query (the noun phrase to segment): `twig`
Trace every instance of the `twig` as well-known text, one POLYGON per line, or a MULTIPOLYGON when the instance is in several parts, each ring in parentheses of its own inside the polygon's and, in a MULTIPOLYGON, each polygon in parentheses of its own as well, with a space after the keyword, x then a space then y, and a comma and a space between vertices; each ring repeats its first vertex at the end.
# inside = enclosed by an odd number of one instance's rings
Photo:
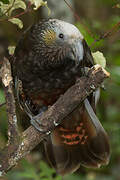
POLYGON ((69 5, 71 4, 69 3, 65 0, 64 1, 69 8, 70 8, 74 15, 76 19, 76 21, 77 19, 79 23, 80 22, 88 33, 89 33, 89 36, 90 34, 93 39, 94 39, 94 38, 93 34, 83 22, 81 22, 81 20, 79 16, 76 12, 72 6, 73 5, 69 5))
MULTIPOLYGON (((52 131, 56 126, 56 124, 61 123, 63 119, 81 103, 91 92, 95 91, 96 88, 100 87, 101 83, 103 82, 105 78, 109 77, 109 73, 104 70, 100 65, 96 65, 90 69, 88 73, 88 77, 81 77, 76 83, 76 84, 66 91, 66 93, 58 99, 58 101, 52 106, 40 117, 38 117, 38 120, 43 123, 42 124, 44 127, 44 131, 48 133, 44 133, 38 131, 32 126, 31 126, 25 131, 21 134, 21 143, 19 140, 19 143, 15 144, 8 144, 0 153, 0 173, 1 175, 5 174, 8 170, 15 166, 18 161, 19 160, 27 154, 37 145, 47 136, 49 131, 51 130, 52 131)), ((12 103, 14 104, 13 92, 10 90, 9 94, 13 99, 11 99, 11 103, 7 100, 7 105, 9 110, 9 105, 11 104, 11 111, 10 112, 14 114, 15 112, 15 107, 12 103)), ((8 70, 8 74, 5 76, 9 77, 8 80, 5 78, 5 81, 8 82, 12 83, 12 80, 9 81, 9 79, 11 79, 10 71, 10 67, 8 66, 4 66, 5 69, 8 69, 3 71, 7 72, 8 70)), ((15 121, 10 118, 13 117, 11 113, 9 116, 10 120, 8 121, 14 123, 14 122, 15 121)), ((10 126, 14 129, 15 127, 14 125, 10 126)), ((3 81, 4 83, 4 78, 3 77, 3 81)), ((8 84, 9 87, 9 83, 8 84)))
POLYGON ((17 14, 14 16, 9 17, 1 19, 0 18, 0 22, 4 21, 8 21, 9 19, 21 17, 23 15, 31 11, 31 9, 30 9, 32 4, 30 3, 28 3, 28 5, 27 9, 18 14, 17 14))
MULTIPOLYGON (((75 16, 78 21, 79 22, 83 25, 85 29, 93 39, 93 41, 90 45, 91 49, 95 44, 95 43, 100 41, 103 40, 104 40, 109 37, 113 35, 114 33, 119 32, 120 26, 120 21, 115 24, 111 29, 107 31, 102 35, 100 35, 96 40, 95 37, 94 38, 93 34, 83 22, 82 24, 79 16, 80 15, 78 15, 70 4, 70 3, 67 2, 67 0, 64 0, 64 1, 66 4, 71 10, 74 14, 75 16)), ((113 6, 113 8, 116 8, 116 6, 113 6)))
POLYGON ((17 119, 15 109, 15 101, 13 93, 13 85, 11 73, 11 69, 10 64, 8 60, 9 59, 4 58, 2 69, 1 68, 2 79, 4 90, 6 101, 6 105, 8 117, 8 143, 12 144, 18 142, 18 137, 19 137, 18 133, 17 124, 17 119))

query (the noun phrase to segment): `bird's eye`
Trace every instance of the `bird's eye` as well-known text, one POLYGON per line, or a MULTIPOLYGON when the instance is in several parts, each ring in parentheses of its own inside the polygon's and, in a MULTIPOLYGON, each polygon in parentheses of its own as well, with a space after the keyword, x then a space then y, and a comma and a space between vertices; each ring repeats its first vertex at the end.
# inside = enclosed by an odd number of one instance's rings
POLYGON ((64 36, 61 32, 59 35, 59 38, 63 39, 64 37, 64 36))

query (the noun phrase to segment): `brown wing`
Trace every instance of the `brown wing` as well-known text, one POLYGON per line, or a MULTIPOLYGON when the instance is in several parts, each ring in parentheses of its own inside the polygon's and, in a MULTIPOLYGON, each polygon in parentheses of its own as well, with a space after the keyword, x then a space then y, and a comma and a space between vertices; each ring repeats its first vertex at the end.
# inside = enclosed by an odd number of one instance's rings
POLYGON ((53 167, 55 168, 57 172, 63 175, 67 173, 71 173, 78 169, 80 165, 82 165, 88 167, 99 167, 100 165, 107 164, 109 160, 110 152, 108 137, 104 129, 100 123, 93 110, 88 100, 86 99, 83 106, 79 108, 78 108, 70 115, 66 118, 62 125, 58 126, 54 131, 45 144, 45 147, 48 158, 53 167))

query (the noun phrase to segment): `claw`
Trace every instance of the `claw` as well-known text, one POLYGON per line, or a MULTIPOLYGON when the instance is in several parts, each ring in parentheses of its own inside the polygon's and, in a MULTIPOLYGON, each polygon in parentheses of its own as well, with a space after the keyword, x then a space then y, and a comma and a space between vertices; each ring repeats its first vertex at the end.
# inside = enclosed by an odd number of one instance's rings
POLYGON ((32 113, 29 107, 29 105, 26 101, 24 104, 24 109, 27 114, 30 118, 31 125, 33 125, 38 131, 42 132, 46 132, 46 127, 42 125, 42 124, 39 119, 42 114, 47 110, 47 107, 40 108, 39 113, 40 114, 35 115, 32 113))
POLYGON ((46 130, 47 129, 46 126, 43 126, 39 119, 43 112, 41 112, 41 113, 37 115, 32 117, 30 121, 32 126, 33 125, 39 132, 50 134, 50 131, 46 130))
POLYGON ((39 132, 43 132, 43 128, 42 125, 35 120, 36 118, 34 116, 32 119, 31 117, 30 123, 31 121, 31 125, 35 127, 39 132))

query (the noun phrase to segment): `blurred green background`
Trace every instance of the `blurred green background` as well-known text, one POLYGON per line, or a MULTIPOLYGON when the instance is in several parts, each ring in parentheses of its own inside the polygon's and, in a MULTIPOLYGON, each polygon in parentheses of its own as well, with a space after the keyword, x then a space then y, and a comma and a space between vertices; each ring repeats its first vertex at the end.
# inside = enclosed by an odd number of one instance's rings
MULTIPOLYGON (((111 147, 111 156, 110 163, 106 166, 99 169, 89 169, 82 167, 73 175, 70 175, 63 178, 65 180, 81 180, 79 179, 88 180, 120 180, 120 25, 120 9, 115 6, 120 2, 116 0, 86 0, 82 1, 78 0, 74 0, 72 1, 68 1, 74 8, 76 13, 79 15, 80 19, 79 21, 75 18, 70 9, 71 17, 72 22, 77 26, 84 35, 87 42, 91 48, 92 52, 94 52, 98 50, 102 52, 106 58, 107 62, 107 69, 111 74, 110 78, 105 82, 105 90, 101 90, 101 97, 99 103, 98 102, 97 114, 101 122, 109 135, 110 139, 111 147), (112 29, 111 35, 103 40, 95 41, 101 36, 110 30, 112 29), (116 22, 118 24, 116 27, 116 22)), ((18 165, 7 174, 4 178, 0 178, 2 180, 53 180, 51 179, 61 180, 61 177, 56 175, 53 169, 49 168, 45 161, 40 159, 44 159, 42 153, 40 152, 38 147, 25 158, 25 159, 20 161, 18 165)), ((15 45, 23 31, 30 25, 35 22, 44 17, 44 7, 38 10, 38 11, 27 14, 21 17, 24 22, 24 28, 21 30, 14 25, 7 22, 0 22, 0 29, 5 36, 7 40, 9 45, 15 45)), ((0 108, 0 146, 2 146, 6 143, 7 137, 7 118, 5 105, 0 108)), ((0 85, 0 104, 5 102, 4 95, 3 91, 0 85)), ((62 2, 63 8, 68 9, 63 0, 62 2)), ((58 5, 58 11, 60 11, 59 4, 58 5)), ((50 0, 48 0, 48 5, 49 7, 50 0)), ((61 19, 65 20, 66 18, 62 17, 61 19)), ((69 14, 65 15, 69 17, 69 14)), ((57 15, 54 17, 58 18, 57 15)))

